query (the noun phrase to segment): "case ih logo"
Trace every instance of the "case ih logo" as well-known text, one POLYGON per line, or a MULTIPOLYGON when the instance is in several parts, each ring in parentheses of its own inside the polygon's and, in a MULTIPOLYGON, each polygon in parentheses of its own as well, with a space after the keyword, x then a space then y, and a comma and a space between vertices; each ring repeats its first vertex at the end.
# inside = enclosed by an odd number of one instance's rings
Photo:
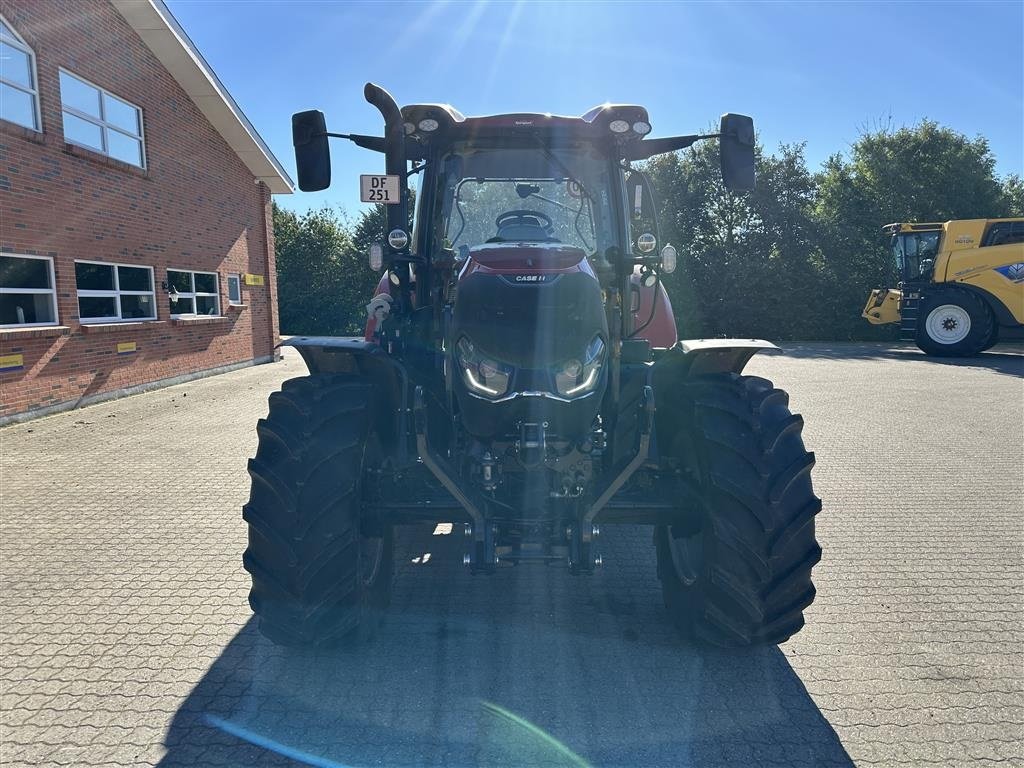
POLYGON ((516 283, 533 282, 545 282, 548 276, 539 274, 522 274, 518 275, 515 275, 514 279, 516 283))

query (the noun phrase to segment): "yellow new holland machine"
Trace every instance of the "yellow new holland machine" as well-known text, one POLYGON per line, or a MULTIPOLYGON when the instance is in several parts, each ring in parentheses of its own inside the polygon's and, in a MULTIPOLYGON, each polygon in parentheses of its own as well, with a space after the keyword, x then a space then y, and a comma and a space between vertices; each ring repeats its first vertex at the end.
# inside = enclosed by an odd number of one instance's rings
POLYGON ((882 228, 891 236, 891 245, 900 278, 899 287, 873 290, 861 315, 874 325, 899 323, 901 340, 914 341, 926 354, 944 356, 972 356, 991 347, 1002 338, 1021 338, 1024 327, 1024 218, 954 220, 943 223, 893 223, 882 228))

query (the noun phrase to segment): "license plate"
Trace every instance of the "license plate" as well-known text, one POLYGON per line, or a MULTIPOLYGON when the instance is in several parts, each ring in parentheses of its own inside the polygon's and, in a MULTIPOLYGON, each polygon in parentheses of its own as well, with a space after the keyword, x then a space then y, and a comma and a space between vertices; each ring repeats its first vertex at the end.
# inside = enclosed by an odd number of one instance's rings
POLYGON ((369 203, 400 204, 399 175, 360 175, 360 198, 362 202, 369 203))

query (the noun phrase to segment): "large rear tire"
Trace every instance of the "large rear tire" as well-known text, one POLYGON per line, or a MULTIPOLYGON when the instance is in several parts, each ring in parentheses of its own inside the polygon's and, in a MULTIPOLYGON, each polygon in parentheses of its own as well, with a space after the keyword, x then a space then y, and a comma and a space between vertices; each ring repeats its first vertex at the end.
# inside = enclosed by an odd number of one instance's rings
POLYGON ((921 304, 915 340, 919 348, 927 354, 935 356, 959 357, 976 355, 993 344, 997 334, 995 319, 992 312, 982 299, 964 289, 945 289, 928 296, 921 304))
POLYGON ((391 530, 366 531, 362 513, 362 479, 366 466, 380 460, 374 455, 376 442, 370 428, 371 386, 357 377, 345 375, 316 375, 289 380, 269 398, 269 416, 257 422, 258 449, 248 468, 252 480, 250 500, 243 508, 243 517, 249 525, 248 546, 242 560, 253 581, 248 601, 259 620, 259 631, 279 645, 331 646, 353 635, 368 636, 389 601, 393 568, 391 530))
POLYGON ((688 497, 699 500, 699 520, 685 524, 658 526, 655 531, 658 568, 665 604, 674 623, 687 638, 719 646, 738 647, 784 642, 804 625, 803 611, 816 597, 810 573, 822 554, 815 538, 815 517, 822 506, 812 489, 810 474, 815 458, 805 450, 801 436, 803 420, 788 410, 788 395, 765 379, 726 373, 698 377, 683 385, 677 433, 670 442, 672 453, 687 472, 688 497))

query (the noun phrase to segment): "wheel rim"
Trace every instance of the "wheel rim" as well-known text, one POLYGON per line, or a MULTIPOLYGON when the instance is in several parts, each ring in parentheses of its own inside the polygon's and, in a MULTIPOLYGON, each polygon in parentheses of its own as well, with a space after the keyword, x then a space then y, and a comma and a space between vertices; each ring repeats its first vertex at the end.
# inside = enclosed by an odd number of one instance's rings
POLYGON ((969 314, 960 305, 946 304, 934 308, 929 314, 926 320, 926 329, 929 337, 937 343, 946 344, 955 344, 964 340, 970 332, 971 322, 969 314))
POLYGON ((692 586, 697 580, 703 560, 702 533, 698 533, 692 536, 675 538, 669 526, 667 533, 669 548, 675 572, 680 581, 687 586, 692 586))

